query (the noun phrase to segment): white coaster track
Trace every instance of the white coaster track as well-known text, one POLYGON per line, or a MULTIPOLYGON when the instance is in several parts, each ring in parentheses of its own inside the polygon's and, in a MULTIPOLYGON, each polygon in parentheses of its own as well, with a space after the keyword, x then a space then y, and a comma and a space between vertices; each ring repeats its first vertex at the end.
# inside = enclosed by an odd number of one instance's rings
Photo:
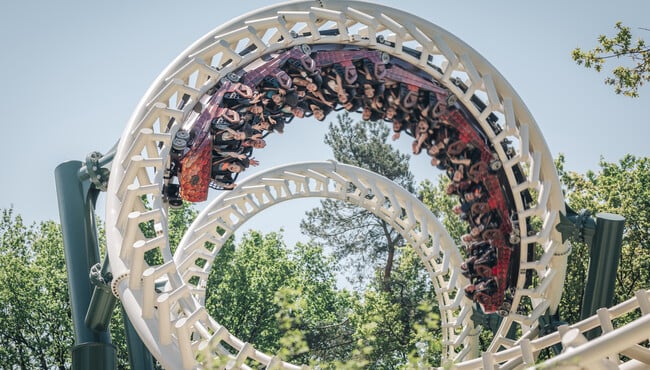
MULTIPOLYGON (((251 345, 240 341, 212 319, 201 304, 201 287, 187 285, 185 276, 192 274, 205 278, 206 271, 197 271, 196 266, 186 266, 185 259, 172 257, 167 234, 167 210, 161 199, 163 176, 168 164, 172 136, 178 128, 176 124, 167 129, 169 121, 182 122, 188 117, 194 106, 220 78, 268 53, 304 44, 351 44, 382 51, 406 61, 419 68, 452 92, 475 117, 502 161, 507 180, 502 186, 510 188, 513 196, 522 237, 521 246, 534 245, 533 257, 521 252, 517 289, 512 306, 512 313, 504 319, 488 350, 497 363, 501 352, 523 351, 524 343, 536 337, 538 317, 548 310, 555 313, 561 294, 569 247, 561 242, 561 237, 555 228, 564 209, 564 203, 554 164, 537 124, 517 94, 499 73, 478 53, 448 32, 424 20, 398 10, 373 4, 354 1, 321 1, 292 2, 268 7, 245 15, 217 28, 193 44, 173 61, 150 87, 134 112, 121 138, 113 164, 107 195, 107 237, 111 268, 115 277, 112 285, 114 294, 119 297, 142 339, 162 365, 171 369, 189 369, 198 367, 195 357, 197 350, 207 348, 232 356, 233 365, 240 365, 248 358, 271 367, 278 363, 287 368, 299 368, 257 351, 251 345), (158 251, 165 261, 162 265, 149 266, 144 260, 145 252, 158 251), (518 145, 514 155, 506 155, 501 144, 507 140, 518 145), (153 225, 158 234, 146 238, 140 231, 140 225, 153 225), (497 134, 486 120, 491 113, 496 116, 502 129, 497 134), (517 326, 522 334, 518 340, 505 338, 512 325, 517 326), (536 230, 528 230, 526 220, 531 218, 541 221, 542 226, 536 230), (535 195, 534 202, 526 207, 522 201, 524 191, 535 195), (526 172, 523 181, 517 181, 512 169, 519 166, 526 172), (155 291, 155 281, 161 279, 169 282, 164 292, 155 291), (479 110, 469 99, 480 98, 486 108, 479 110), (524 288, 526 273, 533 275, 533 284, 524 288), (185 94, 190 100, 180 110, 176 108, 185 94), (420 52, 419 58, 405 52, 403 46, 420 52), (226 352, 224 343, 238 352, 234 355, 226 352), (462 78, 466 91, 453 82, 462 78), (378 43, 377 36, 381 36, 390 42, 378 43), (151 208, 145 208, 142 198, 146 199, 151 208)), ((431 264, 433 274, 448 279, 440 283, 441 291, 453 286, 454 252, 450 249, 442 252, 442 265, 431 264)), ((473 345, 456 343, 462 334, 446 336, 449 357, 459 362, 473 345)), ((452 326, 464 319, 465 306, 463 302, 446 321, 452 326)), ((450 289, 448 299, 456 303, 454 291, 450 289)))
POLYGON ((471 349, 476 346, 476 332, 470 319, 472 308, 470 302, 463 302, 462 288, 469 283, 459 270, 462 257, 454 242, 440 223, 426 206, 411 194, 388 179, 363 169, 334 162, 311 162, 278 167, 248 178, 233 191, 223 193, 205 208, 189 228, 174 255, 174 262, 182 272, 183 281, 192 287, 192 293, 198 302, 205 302, 205 286, 216 255, 229 237, 243 224, 258 213, 284 201, 300 198, 315 197, 336 199, 354 204, 371 212, 397 230, 419 255, 430 276, 436 291, 440 309, 444 348, 443 358, 458 361, 466 356, 471 349))

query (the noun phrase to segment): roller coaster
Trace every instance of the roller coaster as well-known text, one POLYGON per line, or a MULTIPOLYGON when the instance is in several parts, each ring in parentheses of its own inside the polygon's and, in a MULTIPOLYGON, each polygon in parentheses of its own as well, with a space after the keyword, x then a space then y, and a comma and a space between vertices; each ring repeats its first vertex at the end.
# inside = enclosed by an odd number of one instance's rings
POLYGON ((141 100, 124 131, 115 152, 107 186, 106 227, 112 294, 119 299, 142 342, 165 369, 201 369, 200 356, 228 358, 228 368, 258 367, 300 369, 300 364, 289 364, 238 339, 208 314, 203 305, 207 280, 215 258, 224 242, 251 217, 275 204, 297 198, 315 197, 339 199, 362 207, 389 223, 415 250, 425 266, 437 293, 443 337, 442 362, 457 369, 550 367, 585 368, 642 368, 650 366, 650 350, 638 344, 648 340, 650 304, 648 292, 639 291, 635 298, 540 338, 540 318, 558 311, 570 247, 557 228, 566 209, 554 162, 535 120, 511 86, 481 55, 450 33, 425 20, 396 9, 358 1, 293 1, 268 7, 239 17, 205 35, 180 54, 160 75, 141 100), (459 201, 455 211, 468 225, 462 246, 457 246, 433 214, 410 193, 375 173, 335 162, 298 163, 274 168, 238 181, 248 167, 264 163, 252 154, 264 155, 266 134, 289 133, 294 118, 310 117, 320 121, 333 111, 359 112, 364 120, 383 120, 392 127, 395 139, 412 140, 412 150, 451 178, 447 193, 459 201), (200 213, 172 254, 168 232, 168 211, 185 201, 204 202, 210 190, 222 192, 200 213), (482 328, 472 320, 472 312, 495 313, 502 317, 489 346, 479 354, 478 334, 482 328), (540 350, 561 344, 565 352, 543 363, 535 364, 540 350), (636 310, 639 320, 615 329, 612 319, 636 310), (145 254, 158 251, 164 261, 156 266, 146 263, 145 254), (581 333, 600 326, 603 335, 589 342, 581 333), (142 226, 153 225, 156 235, 143 235, 142 226))

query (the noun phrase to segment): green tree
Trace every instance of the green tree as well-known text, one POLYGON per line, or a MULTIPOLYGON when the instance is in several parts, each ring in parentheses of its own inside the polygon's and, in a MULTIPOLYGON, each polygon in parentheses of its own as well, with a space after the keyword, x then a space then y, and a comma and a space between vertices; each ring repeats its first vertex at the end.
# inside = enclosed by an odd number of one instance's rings
POLYGON ((254 343, 258 348, 274 351, 278 350, 278 342, 281 335, 275 317, 277 310, 273 302, 276 292, 284 285, 284 277, 289 276, 292 267, 286 251, 280 247, 279 237, 275 235, 264 236, 252 231, 242 242, 237 250, 232 241, 223 246, 216 258, 209 279, 206 300, 206 306, 215 319, 244 341, 254 343))
POLYGON ((584 50, 578 47, 572 51, 572 58, 579 65, 601 72, 607 60, 624 58, 623 64, 615 66, 612 70, 610 76, 606 77, 605 84, 614 86, 615 93, 638 98, 638 90, 645 82, 650 81, 650 50, 641 37, 633 42, 633 36, 630 28, 617 21, 615 28, 617 32, 612 38, 601 34, 598 38, 599 45, 590 50, 584 50))
MULTIPOLYGON (((353 267, 361 273, 351 278, 362 280, 370 266, 382 268, 384 281, 389 282, 397 249, 404 240, 389 224, 367 211, 346 202, 324 199, 318 208, 308 211, 305 218, 301 223, 301 228, 306 235, 330 248, 338 260, 345 261, 346 265, 353 267)), ((367 169, 375 173, 382 175, 395 182, 410 192, 415 192, 414 177, 409 168, 409 156, 394 149, 388 141, 390 130, 383 122, 361 121, 354 123, 347 113, 337 115, 338 125, 331 123, 324 140, 332 149, 334 157, 337 161, 367 169)))
MULTIPOLYGON (((615 213, 625 217, 625 229, 616 280, 614 302, 618 303, 631 298, 636 290, 650 288, 650 158, 627 155, 616 163, 601 160, 599 164, 600 168, 598 172, 589 171, 584 175, 564 170, 564 158, 561 154, 557 162, 562 182, 566 189, 567 202, 575 210, 587 209, 592 214, 603 212, 615 213)), ((569 260, 565 290, 562 300, 563 318, 570 322, 577 322, 579 318, 579 308, 581 303, 589 258, 588 247, 583 243, 574 243, 569 260)))
POLYGON ((355 328, 354 338, 356 338, 359 351, 366 353, 365 360, 370 368, 385 369, 412 368, 414 364, 420 363, 422 369, 440 364, 440 337, 435 297, 429 277, 415 251, 410 246, 403 248, 396 261, 396 266, 387 289, 381 278, 377 277, 364 293, 355 307, 352 318, 355 328))
POLYGON ((19 369, 67 369, 71 361, 69 351, 73 344, 73 337, 68 300, 68 289, 60 228, 56 223, 50 221, 42 222, 37 225, 25 226, 20 216, 15 216, 12 209, 4 209, 0 222, 0 369, 19 369))
POLYGON ((332 259, 324 256, 320 247, 299 243, 292 251, 286 248, 279 234, 273 233, 263 235, 255 231, 250 231, 237 246, 231 240, 219 251, 209 278, 206 302, 206 307, 213 317, 241 339, 254 344, 260 350, 280 354, 288 361, 307 363, 313 359, 330 360, 338 355, 345 356, 349 349, 349 339, 345 336, 350 331, 345 319, 349 311, 351 297, 346 292, 337 292, 332 259))
POLYGON ((292 249, 291 258, 295 265, 295 276, 290 280, 291 288, 302 293, 299 300, 302 304, 298 312, 303 322, 295 327, 303 332, 309 348, 309 358, 330 362, 337 359, 349 357, 353 347, 350 338, 353 329, 349 321, 352 306, 357 297, 345 290, 338 290, 336 284, 336 262, 333 256, 325 256, 322 246, 310 244, 299 243, 292 249))

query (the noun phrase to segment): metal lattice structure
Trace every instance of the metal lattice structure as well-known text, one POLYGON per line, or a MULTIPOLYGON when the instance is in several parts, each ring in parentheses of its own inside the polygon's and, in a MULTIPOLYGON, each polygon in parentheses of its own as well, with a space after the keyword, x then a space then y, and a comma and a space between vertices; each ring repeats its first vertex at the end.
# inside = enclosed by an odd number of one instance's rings
MULTIPOLYGON (((170 252, 167 227, 167 209, 162 199, 161 189, 168 163, 172 137, 200 100, 221 78, 269 53, 305 44, 354 44, 365 48, 378 50, 399 58, 422 70, 457 97, 475 118, 502 162, 505 178, 501 186, 512 192, 522 248, 532 248, 533 253, 521 253, 512 313, 504 319, 488 351, 516 346, 516 339, 507 339, 506 334, 513 325, 519 327, 524 339, 536 337, 537 319, 548 310, 554 313, 560 300, 569 248, 555 228, 564 209, 564 202, 553 161, 537 124, 517 94, 501 75, 478 53, 448 32, 427 21, 398 10, 373 4, 353 1, 299 1, 272 6, 247 14, 213 30, 183 52, 164 70, 139 103, 120 140, 111 172, 107 195, 107 235, 111 268, 115 277, 112 286, 114 294, 121 299, 130 319, 151 351, 165 367, 190 369, 197 366, 195 355, 199 349, 212 348, 217 352, 230 355, 222 343, 238 350, 231 358, 238 365, 247 359, 273 365, 278 359, 257 351, 249 344, 241 342, 211 318, 202 305, 197 287, 187 284, 186 274, 205 274, 170 252), (144 260, 146 253, 161 253, 164 263, 150 267, 144 260), (157 233, 152 237, 145 237, 140 230, 141 225, 152 225, 157 233), (160 292, 154 287, 157 280, 167 280, 166 290, 160 292), (514 153, 504 153, 505 142, 516 144, 514 153), (532 219, 540 222, 541 228, 533 230, 527 229, 532 219), (532 203, 524 203, 524 193, 535 194, 532 203), (497 116, 498 131, 488 119, 497 116), (189 98, 180 110, 176 108, 185 96, 189 98), (515 175, 517 168, 524 172, 523 179, 515 175), (525 287, 525 276, 532 276, 531 283, 525 287), (474 102, 477 98, 482 102, 480 109, 474 102), (152 208, 144 207, 143 197, 152 208)), ((433 273, 442 276, 453 270, 451 254, 444 254, 442 269, 433 273)), ((457 313, 447 319, 449 324, 462 320, 468 308, 461 302, 457 313)), ((465 352, 453 350, 451 358, 460 361, 465 352)), ((456 305, 460 297, 451 290, 448 297, 456 305)), ((447 282, 440 289, 454 285, 447 282)), ((298 368, 288 364, 281 364, 288 368, 298 368)))
POLYGON ((650 291, 641 290, 636 292, 634 297, 613 307, 598 309, 597 314, 575 324, 560 326, 557 332, 536 339, 522 338, 511 348, 495 353, 485 352, 480 359, 469 360, 455 365, 453 369, 514 369, 519 368, 586 369, 647 369, 650 364, 650 349, 641 345, 648 340, 650 329, 650 291), (541 364, 536 361, 540 351, 559 344, 564 347, 563 353, 541 364), (583 333, 594 329, 600 329, 604 335, 588 342, 583 333), (629 315, 639 317, 635 321, 622 325, 613 324, 617 319, 629 315))

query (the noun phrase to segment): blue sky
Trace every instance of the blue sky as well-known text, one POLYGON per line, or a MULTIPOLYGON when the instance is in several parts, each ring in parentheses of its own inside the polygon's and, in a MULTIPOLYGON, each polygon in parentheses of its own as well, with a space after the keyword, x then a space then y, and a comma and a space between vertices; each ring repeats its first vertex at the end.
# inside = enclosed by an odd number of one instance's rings
MULTIPOLYGON (((0 208, 12 207, 29 222, 50 219, 59 221, 53 173, 56 166, 68 160, 82 160, 92 151, 106 152, 118 139, 138 101, 159 73, 183 50, 202 35, 235 17, 275 2, 254 0, 231 2, 197 0, 190 3, 175 1, 119 1, 97 2, 64 0, 55 2, 27 0, 0 4, 0 75, 4 84, 0 101, 3 154, 0 188, 0 208)), ((617 96, 601 82, 606 77, 576 66, 569 54, 575 46, 591 48, 600 33, 613 34, 613 25, 619 20, 633 28, 634 33, 650 41, 650 33, 636 27, 649 27, 650 2, 638 0, 606 1, 451 1, 383 0, 378 3, 416 14, 450 31, 478 51, 498 69, 518 92, 536 119, 554 156, 561 152, 567 156, 567 169, 582 172, 596 168, 601 155, 606 161, 616 161, 627 153, 648 157, 650 87, 644 87, 638 100, 617 96)), ((332 155, 321 141, 326 125, 304 120, 292 123, 283 136, 271 139, 269 147, 256 153, 262 168, 303 160, 327 160, 332 155)), ((262 218, 258 223, 270 223, 268 229, 289 228, 303 216, 295 205, 274 211, 275 217, 262 218)), ((417 171, 417 179, 438 176, 417 171)))

